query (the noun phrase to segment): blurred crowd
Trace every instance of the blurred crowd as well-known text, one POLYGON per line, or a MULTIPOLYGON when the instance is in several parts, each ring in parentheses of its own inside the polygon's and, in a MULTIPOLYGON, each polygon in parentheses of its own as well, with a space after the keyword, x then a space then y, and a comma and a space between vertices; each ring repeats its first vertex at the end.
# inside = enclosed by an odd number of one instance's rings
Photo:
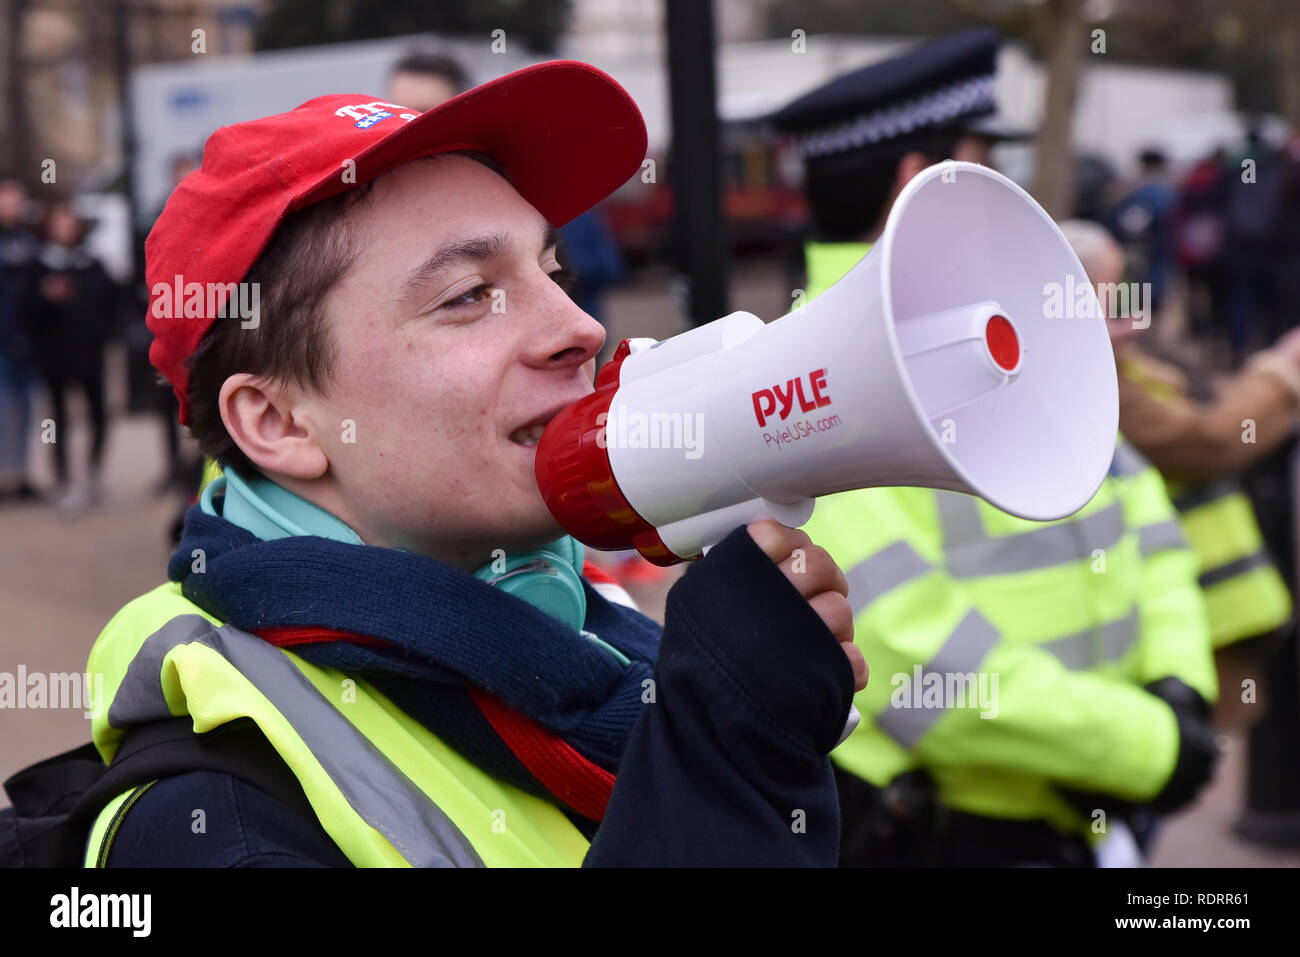
POLYGON ((1217 369, 1236 368, 1252 353, 1277 341, 1293 326, 1300 309, 1300 279, 1292 266, 1300 247, 1300 135, 1281 145, 1272 145, 1253 127, 1242 142, 1222 146, 1181 170, 1172 167, 1163 151, 1152 147, 1139 154, 1137 174, 1129 179, 1094 172, 1079 200, 1079 215, 1101 222, 1121 244, 1126 254, 1126 277, 1131 281, 1150 284, 1153 310, 1161 313, 1181 283, 1181 314, 1186 321, 1177 325, 1187 340, 1199 342, 1208 361, 1217 369))
POLYGON ((0 501, 36 499, 40 496, 30 480, 29 453, 34 391, 42 385, 48 391, 53 418, 41 421, 42 443, 51 447, 57 483, 50 500, 60 508, 99 501, 103 497, 102 466, 108 427, 105 394, 105 350, 117 333, 122 291, 84 244, 89 225, 62 198, 39 207, 32 203, 23 183, 15 179, 0 180, 0 501), (84 484, 74 488, 66 444, 58 435, 66 420, 67 400, 73 391, 81 391, 89 414, 92 437, 84 484))

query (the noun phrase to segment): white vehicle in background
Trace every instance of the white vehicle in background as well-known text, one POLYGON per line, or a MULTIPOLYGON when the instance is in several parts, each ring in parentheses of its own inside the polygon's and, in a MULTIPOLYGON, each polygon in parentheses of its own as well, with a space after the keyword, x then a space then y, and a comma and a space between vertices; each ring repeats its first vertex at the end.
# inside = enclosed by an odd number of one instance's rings
POLYGON ((130 213, 126 198, 120 191, 89 191, 76 194, 72 201, 77 214, 92 224, 86 239, 87 248, 100 262, 113 280, 121 285, 128 282, 131 272, 131 230, 130 213))
POLYGON ((287 111, 316 96, 341 93, 384 95, 390 68, 404 55, 415 50, 449 56, 463 66, 472 86, 535 62, 539 57, 513 51, 484 56, 484 44, 478 40, 435 38, 426 34, 267 52, 249 56, 205 57, 183 61, 144 65, 133 71, 130 83, 136 138, 136 156, 132 174, 141 216, 152 216, 163 205, 171 186, 171 164, 176 155, 198 155, 209 134, 223 126, 287 111))

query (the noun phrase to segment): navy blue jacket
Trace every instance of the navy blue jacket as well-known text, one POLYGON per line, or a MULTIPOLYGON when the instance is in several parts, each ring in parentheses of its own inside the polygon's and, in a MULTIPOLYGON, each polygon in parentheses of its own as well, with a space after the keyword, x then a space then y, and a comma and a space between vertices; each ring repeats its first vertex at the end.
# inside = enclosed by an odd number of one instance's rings
POLYGON ((33 349, 29 319, 34 285, 35 260, 39 247, 35 237, 24 227, 19 226, 10 228, 0 227, 0 356, 24 362, 29 362, 33 349))
MULTIPOLYGON (((575 821, 593 840, 583 866, 801 865, 834 866, 838 860, 839 816, 836 788, 827 755, 842 731, 853 695, 852 671, 842 650, 816 613, 741 527, 690 568, 669 593, 655 677, 655 703, 645 706, 631 734, 603 822, 575 821)), ((160 780, 138 799, 118 830, 108 862, 111 867, 178 866, 348 866, 348 861, 318 823, 257 788, 222 773, 194 772, 160 780), (205 811, 206 833, 198 840, 190 828, 196 808, 205 811)))

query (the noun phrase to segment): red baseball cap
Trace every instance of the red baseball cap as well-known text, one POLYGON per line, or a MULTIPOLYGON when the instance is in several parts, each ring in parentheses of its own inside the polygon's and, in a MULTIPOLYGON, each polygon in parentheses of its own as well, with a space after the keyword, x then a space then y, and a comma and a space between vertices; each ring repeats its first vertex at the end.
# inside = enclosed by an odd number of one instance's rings
POLYGON ((288 214, 372 179, 415 158, 451 151, 472 150, 488 154, 506 171, 518 192, 556 227, 570 221, 616 190, 639 169, 648 144, 643 117, 628 93, 604 72, 577 61, 551 61, 528 67, 464 92, 424 114, 359 93, 317 97, 289 112, 218 129, 205 143, 202 166, 175 189, 146 241, 146 277, 150 292, 151 364, 172 383, 180 404, 180 423, 188 424, 188 362, 216 315, 187 316, 178 302, 156 314, 155 288, 161 283, 170 299, 177 285, 240 283, 288 214))

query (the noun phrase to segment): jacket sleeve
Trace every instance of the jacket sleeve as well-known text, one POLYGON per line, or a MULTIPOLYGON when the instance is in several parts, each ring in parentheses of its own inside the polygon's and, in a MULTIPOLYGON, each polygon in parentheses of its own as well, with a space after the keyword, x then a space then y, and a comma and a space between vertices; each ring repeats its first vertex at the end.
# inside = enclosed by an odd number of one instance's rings
POLYGON ((943 567, 936 542, 923 540, 924 523, 906 507, 931 495, 928 491, 890 489, 853 493, 876 496, 865 519, 849 523, 829 511, 809 534, 836 557, 850 578, 850 600, 855 610, 855 639, 871 667, 871 683, 859 696, 859 707, 887 737, 924 764, 971 768, 992 767, 1048 778, 1073 786, 1142 801, 1156 794, 1172 772, 1178 748, 1177 726, 1170 707, 1134 684, 1095 671, 1069 670, 1054 654, 1034 644, 1005 641, 998 627, 976 608, 961 584, 943 567), (974 674, 992 690, 988 707, 945 707, 938 701, 915 706, 914 674, 918 666, 923 673, 974 674))
POLYGON ((828 756, 843 729, 853 694, 852 668, 833 636, 779 569, 740 526, 686 573, 669 594, 660 651, 653 681, 623 757, 607 810, 583 866, 796 865, 833 866, 838 862, 839 830, 838 798, 828 756))
POLYGON ((1181 395, 1154 396, 1137 379, 1148 360, 1144 357, 1130 357, 1122 364, 1119 379, 1121 431, 1163 474, 1192 479, 1209 479, 1240 471, 1277 447, 1294 430, 1300 400, 1300 371, 1288 358, 1271 350, 1256 355, 1242 372, 1233 377, 1212 402, 1200 403, 1181 395))

